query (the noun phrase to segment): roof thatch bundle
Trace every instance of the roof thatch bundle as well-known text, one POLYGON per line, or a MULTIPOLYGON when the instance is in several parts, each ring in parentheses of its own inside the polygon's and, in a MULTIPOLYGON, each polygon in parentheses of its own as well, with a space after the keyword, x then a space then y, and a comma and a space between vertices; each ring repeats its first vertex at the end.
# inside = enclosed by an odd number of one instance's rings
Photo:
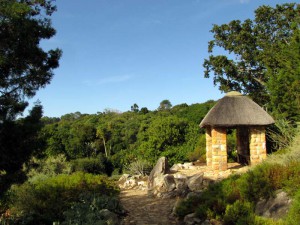
POLYGON ((216 105, 211 109, 200 123, 200 127, 206 127, 210 126, 215 127, 226 127, 249 126, 260 126, 267 125, 275 123, 274 122, 273 118, 256 103, 246 96, 244 96, 238 92, 229 92, 228 94, 218 101, 216 105))

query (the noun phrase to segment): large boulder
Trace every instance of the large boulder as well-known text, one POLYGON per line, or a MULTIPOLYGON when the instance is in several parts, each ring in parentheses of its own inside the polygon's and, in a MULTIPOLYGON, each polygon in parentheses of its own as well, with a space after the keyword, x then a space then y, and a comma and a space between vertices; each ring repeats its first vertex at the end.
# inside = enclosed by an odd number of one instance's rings
POLYGON ((255 213, 260 216, 276 219, 280 219, 286 215, 289 209, 291 203, 291 199, 289 198, 285 192, 281 191, 279 192, 278 192, 276 196, 268 199, 263 199, 258 202, 255 209, 255 213))
POLYGON ((155 166, 152 170, 149 176, 148 181, 148 190, 151 192, 154 188, 158 186, 162 186, 164 182, 164 175, 168 173, 169 172, 169 168, 167 158, 165 157, 160 157, 155 166))
POLYGON ((188 188, 192 191, 198 191, 203 189, 204 188, 203 183, 203 181, 204 173, 199 173, 197 174, 196 174, 192 176, 187 179, 187 184, 188 188))
POLYGON ((169 192, 174 190, 176 188, 176 184, 175 181, 174 176, 170 174, 166 174, 165 176, 164 174, 164 186, 166 190, 167 191, 169 192))

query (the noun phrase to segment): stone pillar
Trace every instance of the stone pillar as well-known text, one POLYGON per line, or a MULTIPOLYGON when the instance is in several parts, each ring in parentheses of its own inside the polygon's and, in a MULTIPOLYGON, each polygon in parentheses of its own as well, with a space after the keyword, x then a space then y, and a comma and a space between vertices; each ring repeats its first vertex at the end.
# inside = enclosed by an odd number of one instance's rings
POLYGON ((206 163, 208 167, 211 167, 212 165, 212 142, 211 131, 211 127, 207 127, 206 130, 206 163))
POLYGON ((211 132, 212 142, 212 169, 214 170, 218 170, 222 171, 227 170, 227 143, 226 145, 227 139, 226 132, 226 128, 213 128, 211 132))
POLYGON ((238 127, 236 130, 237 148, 237 152, 238 156, 237 159, 239 163, 244 164, 248 164, 250 163, 250 159, 249 142, 249 131, 247 127, 238 127))
POLYGON ((251 127, 250 130, 250 161, 251 165, 253 165, 261 162, 265 159, 267 155, 266 150, 266 142, 265 131, 265 127, 251 127))

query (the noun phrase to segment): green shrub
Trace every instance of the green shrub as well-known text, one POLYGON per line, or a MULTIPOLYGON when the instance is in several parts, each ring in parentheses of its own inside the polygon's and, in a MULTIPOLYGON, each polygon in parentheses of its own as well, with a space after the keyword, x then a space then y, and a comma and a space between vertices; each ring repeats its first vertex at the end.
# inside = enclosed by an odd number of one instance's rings
POLYGON ((193 152, 189 152, 188 155, 188 160, 191 162, 193 162, 198 160, 203 163, 206 162, 206 151, 204 146, 204 148, 199 146, 198 147, 197 146, 193 152))
POLYGON ((78 224, 95 224, 93 225, 107 224, 103 217, 103 215, 99 212, 103 209, 107 209, 111 212, 118 214, 123 214, 123 209, 120 204, 119 199, 115 197, 108 196, 97 194, 93 194, 87 193, 89 194, 81 194, 78 201, 73 204, 69 209, 64 212, 64 221, 61 225, 78 224))
POLYGON ((201 201, 201 197, 200 196, 196 196, 198 197, 189 198, 181 201, 180 204, 177 205, 175 209, 175 213, 179 218, 183 219, 185 215, 189 214, 193 212, 197 209, 197 207, 201 201))
POLYGON ((44 159, 40 159, 32 158, 28 164, 23 167, 24 172, 26 172, 28 179, 37 179, 34 177, 47 177, 54 176, 60 174, 70 174, 71 172, 71 166, 69 162, 67 161, 65 156, 61 154, 62 155, 52 156, 47 157, 49 158, 44 159))
POLYGON ((271 127, 268 131, 268 137, 271 141, 273 144, 275 149, 277 150, 286 148, 290 146, 294 140, 294 139, 297 134, 297 130, 296 126, 289 121, 285 119, 277 119, 275 122, 275 126, 271 127))
POLYGON ((276 220, 269 218, 262 217, 258 216, 255 216, 254 223, 254 225, 287 225, 284 221, 280 219, 281 220, 276 220))
POLYGON ((300 190, 299 188, 295 195, 293 199, 293 201, 290 209, 287 216, 286 223, 287 224, 299 224, 300 218, 300 190))
POLYGON ((148 162, 145 160, 139 159, 129 164, 126 168, 129 174, 134 175, 149 175, 152 169, 152 165, 148 162))
POLYGON ((11 206, 12 215, 24 224, 31 224, 31 222, 35 222, 35 224, 51 224, 52 221, 63 220, 63 212, 72 206, 73 203, 79 201, 81 193, 92 193, 110 196, 114 196, 118 194, 118 190, 115 186, 113 182, 109 181, 106 176, 87 174, 82 172, 78 172, 70 175, 63 174, 42 180, 28 181, 21 185, 12 187, 11 206))
POLYGON ((106 174, 109 176, 111 175, 113 171, 113 167, 111 162, 105 157, 101 155, 100 155, 96 158, 81 158, 71 161, 72 167, 73 172, 80 171, 87 173, 98 174, 106 174))
POLYGON ((193 162, 199 160, 201 161, 199 162, 206 162, 206 135, 202 133, 198 139, 197 145, 195 147, 193 151, 187 153, 188 159, 189 161, 193 162))
POLYGON ((227 161, 230 162, 236 162, 237 160, 237 154, 236 137, 236 130, 228 130, 227 133, 227 144, 226 142, 227 148, 227 157, 228 157, 227 161))
POLYGON ((241 195, 240 190, 238 183, 240 178, 240 175, 233 175, 229 177, 221 182, 220 181, 219 187, 220 185, 220 190, 218 191, 219 195, 222 194, 223 196, 223 197, 228 204, 232 204, 236 201, 240 199, 241 199, 241 195))
POLYGON ((240 189, 240 193, 243 200, 249 201, 251 202, 255 202, 260 198, 262 197, 267 198, 273 196, 275 192, 275 188, 270 179, 270 170, 272 166, 266 163, 265 163, 256 167, 252 170, 249 171, 240 178, 238 182, 238 185, 240 189))
POLYGON ((253 211, 253 206, 248 202, 243 202, 239 200, 232 205, 227 205, 224 217, 224 225, 253 225, 255 217, 253 211))

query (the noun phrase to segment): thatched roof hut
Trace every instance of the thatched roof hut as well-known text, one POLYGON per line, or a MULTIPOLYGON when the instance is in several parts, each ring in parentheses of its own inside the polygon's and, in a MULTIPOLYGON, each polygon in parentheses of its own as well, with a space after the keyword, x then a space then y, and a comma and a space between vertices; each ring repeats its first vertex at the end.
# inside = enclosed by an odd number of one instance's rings
POLYGON ((267 155, 266 146, 265 128, 266 126, 274 123, 273 118, 257 104, 249 98, 238 92, 229 92, 228 94, 218 101, 216 105, 212 108, 200 123, 200 127, 206 127, 206 161, 208 166, 215 170, 227 170, 227 128, 236 128, 238 162, 242 163, 253 164, 259 163, 265 159, 267 155))
POLYGON ((209 126, 218 127, 227 127, 227 128, 239 126, 252 126, 259 125, 257 126, 268 125, 275 123, 274 122, 273 118, 256 103, 249 98, 250 97, 245 96, 238 92, 233 91, 226 94, 226 96, 219 100, 216 105, 212 108, 200 123, 200 127, 205 127, 209 126))

